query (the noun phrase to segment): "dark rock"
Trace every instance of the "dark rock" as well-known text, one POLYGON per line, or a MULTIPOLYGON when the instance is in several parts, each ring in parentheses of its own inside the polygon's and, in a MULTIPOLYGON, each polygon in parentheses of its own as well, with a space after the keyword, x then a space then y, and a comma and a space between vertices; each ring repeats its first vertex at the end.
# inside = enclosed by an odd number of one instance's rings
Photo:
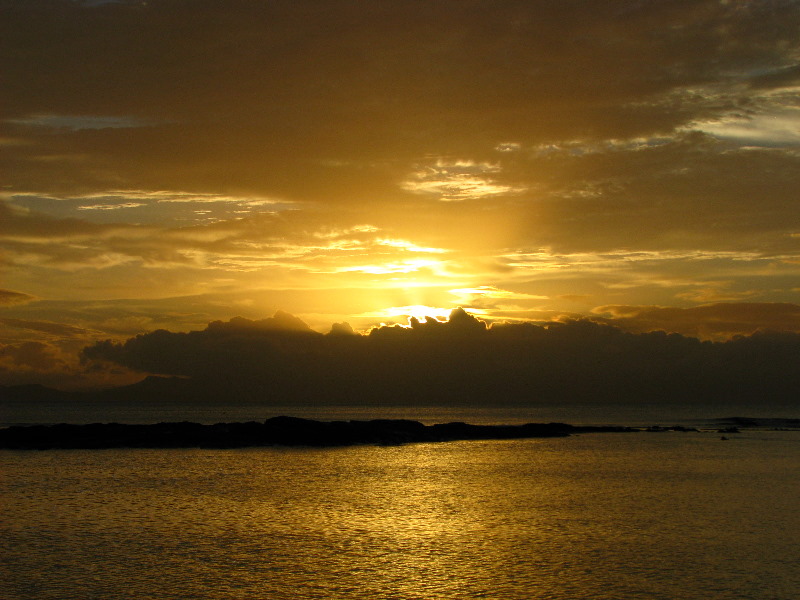
POLYGON ((412 420, 333 421, 329 422, 282 416, 268 419, 264 422, 224 423, 205 425, 189 422, 160 423, 149 425, 138 425, 114 423, 79 425, 68 424, 25 426, 15 426, 0 430, 0 448, 11 449, 100 448, 167 448, 190 447, 227 448, 280 445, 285 446, 343 446, 360 444, 391 445, 419 442, 438 442, 460 440, 514 439, 565 436, 577 431, 624 431, 628 428, 577 428, 561 423, 540 424, 532 423, 519 426, 487 425, 472 425, 458 422, 427 426, 412 420))

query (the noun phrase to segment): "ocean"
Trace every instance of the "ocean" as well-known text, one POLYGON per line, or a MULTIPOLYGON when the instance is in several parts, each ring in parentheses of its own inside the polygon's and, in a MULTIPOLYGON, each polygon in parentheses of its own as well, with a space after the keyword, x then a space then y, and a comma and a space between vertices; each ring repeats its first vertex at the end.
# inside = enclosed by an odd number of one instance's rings
POLYGON ((7 600, 426 599, 499 599, 794 600, 800 596, 800 510, 800 431, 748 430, 724 436, 710 432, 598 433, 540 440, 478 441, 330 448, 168 449, 1 451, 2 499, 0 598, 7 600))

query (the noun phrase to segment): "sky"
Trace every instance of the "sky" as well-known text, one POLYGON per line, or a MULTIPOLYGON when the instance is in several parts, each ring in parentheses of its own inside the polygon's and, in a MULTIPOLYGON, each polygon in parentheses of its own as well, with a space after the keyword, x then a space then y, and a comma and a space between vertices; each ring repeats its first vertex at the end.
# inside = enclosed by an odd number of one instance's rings
POLYGON ((92 369, 79 359, 82 348, 110 339, 117 342, 160 329, 184 333, 238 317, 259 321, 285 310, 321 334, 344 322, 358 333, 429 316, 444 319, 458 306, 487 323, 552 323, 584 318, 639 334, 658 330, 717 342, 764 330, 800 332, 800 7, 796 0, 439 1, 237 0, 0 0, 0 384, 37 382, 65 386, 107 385, 136 379, 127 369, 92 369))

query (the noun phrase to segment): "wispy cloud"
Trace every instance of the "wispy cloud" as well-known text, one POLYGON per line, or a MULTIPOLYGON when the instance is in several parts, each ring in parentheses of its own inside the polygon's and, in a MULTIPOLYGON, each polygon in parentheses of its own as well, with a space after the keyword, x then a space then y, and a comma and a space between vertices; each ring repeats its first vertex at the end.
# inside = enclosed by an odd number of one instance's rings
POLYGON ((404 189, 415 193, 432 195, 442 201, 461 201, 492 197, 503 194, 521 193, 526 188, 499 183, 493 179, 492 175, 500 172, 500 166, 487 163, 478 163, 469 160, 453 161, 447 161, 439 159, 435 164, 423 167, 413 173, 399 185, 404 189))
POLYGON ((10 306, 24 304, 36 300, 34 296, 25 293, 4 289, 0 289, 0 306, 10 306))
POLYGON ((17 125, 44 128, 57 131, 61 130, 68 131, 94 130, 127 128, 146 127, 155 124, 149 120, 131 116, 80 115, 39 114, 22 118, 8 119, 7 122, 17 125))
POLYGON ((144 203, 130 202, 123 202, 125 203, 113 204, 105 204, 83 205, 77 207, 77 210, 114 210, 143 207, 141 206, 148 206, 144 203))

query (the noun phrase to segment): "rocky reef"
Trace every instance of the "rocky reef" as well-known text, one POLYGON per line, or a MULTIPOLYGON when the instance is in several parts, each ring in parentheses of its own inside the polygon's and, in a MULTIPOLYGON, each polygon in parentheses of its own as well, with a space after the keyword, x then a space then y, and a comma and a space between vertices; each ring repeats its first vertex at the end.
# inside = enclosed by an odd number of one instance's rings
POLYGON ((379 445, 392 445, 421 442, 440 442, 462 440, 489 440, 562 437, 575 433, 609 431, 634 431, 624 427, 579 427, 561 423, 510 425, 474 425, 461 422, 427 425, 412 420, 322 421, 283 416, 261 422, 221 423, 210 425, 187 422, 144 424, 97 423, 81 425, 70 424, 15 426, 0 430, 0 449, 54 449, 149 448, 233 448, 267 446, 305 446, 326 447, 364 444, 379 445))

